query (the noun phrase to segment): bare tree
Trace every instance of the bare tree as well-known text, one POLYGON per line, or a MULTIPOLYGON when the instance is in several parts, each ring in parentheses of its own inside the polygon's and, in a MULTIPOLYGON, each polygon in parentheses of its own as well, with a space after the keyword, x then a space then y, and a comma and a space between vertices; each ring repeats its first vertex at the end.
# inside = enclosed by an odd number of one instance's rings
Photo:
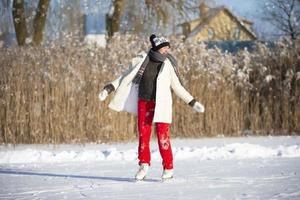
MULTIPOLYGON (((19 45, 24 45, 28 36, 27 28, 26 23, 25 9, 24 4, 24 0, 13 0, 13 8, 12 12, 13 16, 13 22, 15 27, 16 37, 19 45)), ((43 32, 45 24, 47 10, 49 5, 49 0, 40 0, 38 6, 36 14, 33 25, 34 31, 33 40, 34 44, 39 44, 42 42, 43 36, 43 32)))
POLYGON ((43 32, 45 25, 47 11, 49 4, 49 0, 40 0, 39 3, 37 10, 36 16, 35 17, 33 27, 34 25, 34 30, 33 41, 35 44, 39 44, 42 42, 43 36, 43 32))
MULTIPOLYGON (((212 2, 214 1, 200 0, 192 0, 188 1, 182 0, 146 0, 142 1, 138 0, 113 0, 111 9, 106 17, 106 29, 109 37, 113 36, 114 33, 120 31, 120 27, 122 22, 122 17, 126 16, 126 17, 133 29, 137 29, 141 31, 144 31, 150 27, 155 26, 156 29, 160 24, 166 26, 172 19, 172 23, 177 14, 183 18, 188 19, 191 13, 198 13, 199 11, 198 5, 202 2, 212 2), (138 10, 134 10, 132 9, 140 9, 138 10)), ((126 27, 126 29, 130 29, 130 27, 126 27)), ((135 33, 138 30, 134 30, 135 33)))
POLYGON ((299 36, 300 30, 300 22, 299 24, 300 16, 300 0, 268 0, 266 4, 265 3, 266 8, 264 16, 264 19, 269 21, 278 29, 284 34, 282 35, 287 35, 294 39, 299 36))
POLYGON ((15 26, 16 37, 19 45, 24 45, 27 35, 27 31, 25 13, 24 4, 24 0, 14 0, 13 3, 13 8, 12 12, 13 18, 14 28, 15 26))
POLYGON ((124 6, 124 0, 113 0, 112 2, 112 6, 110 11, 109 12, 106 16, 106 26, 107 32, 109 37, 113 36, 114 33, 119 31, 120 24, 122 15, 123 14, 124 6))

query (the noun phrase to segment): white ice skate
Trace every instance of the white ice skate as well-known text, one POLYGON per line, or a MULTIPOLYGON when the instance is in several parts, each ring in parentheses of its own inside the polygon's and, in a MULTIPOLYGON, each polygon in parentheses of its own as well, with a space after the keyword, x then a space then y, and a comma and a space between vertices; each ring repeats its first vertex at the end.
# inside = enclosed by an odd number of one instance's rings
POLYGON ((162 181, 169 180, 167 179, 172 179, 173 177, 173 173, 174 173, 173 169, 164 169, 163 172, 161 179, 162 177, 162 181))
POLYGON ((145 163, 142 163, 140 166, 138 171, 135 176, 135 179, 138 181, 144 180, 147 174, 149 168, 149 164, 145 163))

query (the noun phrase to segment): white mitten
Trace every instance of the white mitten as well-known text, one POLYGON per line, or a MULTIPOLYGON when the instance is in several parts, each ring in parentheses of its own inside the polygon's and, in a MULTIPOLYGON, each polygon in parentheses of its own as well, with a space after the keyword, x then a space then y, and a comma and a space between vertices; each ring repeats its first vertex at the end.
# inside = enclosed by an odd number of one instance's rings
POLYGON ((200 103, 199 102, 195 102, 194 106, 192 107, 198 112, 199 112, 203 113, 205 110, 204 106, 200 103))
POLYGON ((99 97, 100 101, 103 101, 107 98, 108 94, 107 90, 103 89, 105 90, 103 90, 99 93, 99 97))

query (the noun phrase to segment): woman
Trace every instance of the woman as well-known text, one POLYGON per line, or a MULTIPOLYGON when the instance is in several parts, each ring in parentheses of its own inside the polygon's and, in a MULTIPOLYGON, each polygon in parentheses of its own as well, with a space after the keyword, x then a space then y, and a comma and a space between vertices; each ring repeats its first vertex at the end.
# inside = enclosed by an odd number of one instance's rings
POLYGON ((99 95, 101 102, 105 100, 109 93, 116 91, 114 96, 108 107, 116 111, 126 111, 132 113, 137 114, 139 138, 138 154, 139 164, 139 169, 135 176, 136 180, 142 180, 146 177, 151 160, 150 149, 149 145, 150 141, 151 129, 152 123, 155 123, 156 130, 158 141, 159 149, 162 159, 163 170, 162 179, 168 179, 173 177, 173 158, 170 137, 169 128, 172 121, 172 101, 171 88, 183 101, 191 106, 198 112, 204 112, 204 106, 196 101, 186 89, 181 84, 175 59, 169 54, 170 44, 164 37, 158 37, 152 33, 150 40, 152 47, 148 53, 143 53, 132 59, 129 69, 118 78, 105 86, 99 95))

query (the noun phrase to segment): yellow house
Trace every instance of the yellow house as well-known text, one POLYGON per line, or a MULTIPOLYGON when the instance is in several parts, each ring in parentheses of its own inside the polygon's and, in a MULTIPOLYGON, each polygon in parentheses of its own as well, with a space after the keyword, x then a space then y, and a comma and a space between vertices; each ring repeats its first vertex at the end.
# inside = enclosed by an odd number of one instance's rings
POLYGON ((198 19, 181 24, 183 33, 187 40, 196 41, 219 41, 228 40, 249 41, 254 40, 257 38, 255 34, 252 30, 251 27, 253 23, 247 20, 237 18, 229 9, 224 6, 217 7, 215 8, 211 8, 207 7, 204 3, 201 3, 199 7, 200 11, 200 18, 198 19))

